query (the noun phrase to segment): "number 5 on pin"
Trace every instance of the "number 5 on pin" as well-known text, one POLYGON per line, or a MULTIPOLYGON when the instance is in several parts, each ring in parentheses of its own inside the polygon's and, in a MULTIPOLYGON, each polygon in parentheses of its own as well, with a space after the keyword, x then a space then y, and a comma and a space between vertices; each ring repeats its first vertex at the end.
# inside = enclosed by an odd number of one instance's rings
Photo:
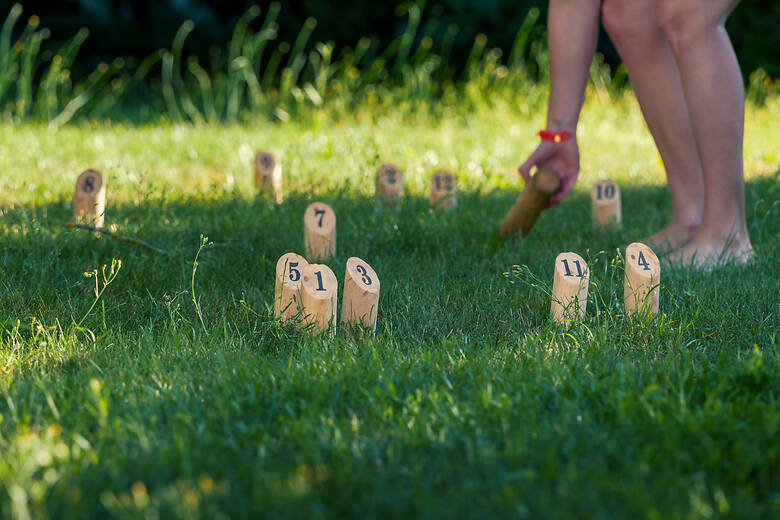
POLYGON ((310 260, 327 260, 335 254, 336 246, 336 217, 332 208, 328 205, 322 202, 315 202, 308 206, 304 214, 304 227, 305 255, 310 260))
POLYGON ((364 261, 356 257, 351 257, 347 261, 342 303, 341 321, 348 326, 352 324, 375 330, 377 317, 380 287, 380 281, 375 271, 364 261))
POLYGON ((302 270, 309 264, 306 260, 298 254, 290 252, 281 256, 277 262, 276 269, 274 310, 274 318, 280 318, 284 322, 297 315, 299 311, 303 306, 301 296, 301 288, 302 270))

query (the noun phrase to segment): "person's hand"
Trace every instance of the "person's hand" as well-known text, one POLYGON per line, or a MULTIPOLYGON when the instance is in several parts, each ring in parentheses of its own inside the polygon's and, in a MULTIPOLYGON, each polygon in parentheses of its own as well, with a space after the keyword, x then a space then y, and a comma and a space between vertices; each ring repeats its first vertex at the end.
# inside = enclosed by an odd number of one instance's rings
POLYGON ((557 143, 550 141, 542 141, 536 149, 518 169, 525 182, 529 183, 531 167, 548 167, 557 172, 561 179, 560 189, 550 197, 550 207, 557 205, 570 192, 577 180, 579 169, 579 153, 576 138, 572 138, 566 141, 557 143))

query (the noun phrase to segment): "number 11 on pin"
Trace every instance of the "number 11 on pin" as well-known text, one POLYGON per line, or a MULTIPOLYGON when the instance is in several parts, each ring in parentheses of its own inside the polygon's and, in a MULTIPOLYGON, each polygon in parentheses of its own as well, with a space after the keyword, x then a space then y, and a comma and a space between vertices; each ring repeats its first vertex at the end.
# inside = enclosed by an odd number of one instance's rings
POLYGON ((559 253, 555 261, 551 314, 554 321, 561 323, 568 327, 571 322, 584 317, 587 303, 589 276, 588 266, 583 258, 577 254, 572 252, 559 253))

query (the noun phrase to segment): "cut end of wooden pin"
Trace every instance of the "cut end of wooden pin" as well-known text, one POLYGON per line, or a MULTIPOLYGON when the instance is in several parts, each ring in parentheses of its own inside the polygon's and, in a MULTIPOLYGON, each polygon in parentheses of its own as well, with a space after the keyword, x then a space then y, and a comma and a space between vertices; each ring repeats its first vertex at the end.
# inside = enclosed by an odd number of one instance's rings
POLYGON ((502 221, 499 228, 499 234, 505 237, 517 233, 524 235, 528 233, 544 209, 548 206, 550 196, 560 189, 560 179, 557 173, 549 167, 538 168, 535 173, 502 221))

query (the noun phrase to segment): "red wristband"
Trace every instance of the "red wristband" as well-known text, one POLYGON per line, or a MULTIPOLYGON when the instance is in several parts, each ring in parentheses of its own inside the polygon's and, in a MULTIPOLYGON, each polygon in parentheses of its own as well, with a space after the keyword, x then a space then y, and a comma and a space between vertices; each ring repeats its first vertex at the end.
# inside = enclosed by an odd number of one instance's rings
POLYGON ((565 142, 571 139, 572 135, 569 131, 563 131, 559 132, 549 131, 543 129, 538 132, 538 134, 542 141, 551 141, 556 143, 565 142))

